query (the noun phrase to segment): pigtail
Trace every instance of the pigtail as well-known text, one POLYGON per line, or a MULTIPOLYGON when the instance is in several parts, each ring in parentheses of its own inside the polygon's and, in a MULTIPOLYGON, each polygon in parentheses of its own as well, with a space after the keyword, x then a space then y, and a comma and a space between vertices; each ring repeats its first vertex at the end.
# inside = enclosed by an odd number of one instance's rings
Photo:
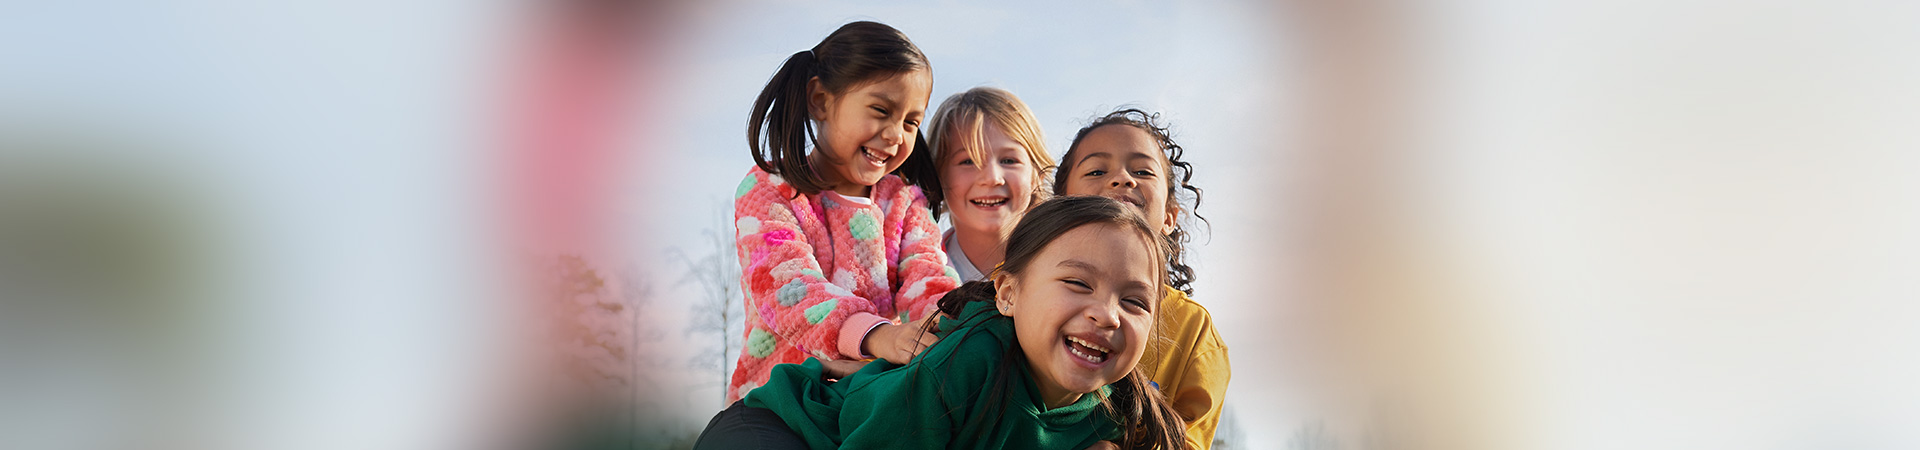
POLYGON ((1137 367, 1113 386, 1111 394, 1103 404, 1110 416, 1119 422, 1123 432, 1120 447, 1124 449, 1140 449, 1184 450, 1186 444, 1183 434, 1186 425, 1159 391, 1148 384, 1147 376, 1137 367))
MULTIPOLYGON (((808 92, 810 84, 817 79, 822 88, 837 95, 857 83, 888 75, 930 68, 925 55, 897 29, 877 22, 859 21, 843 25, 811 49, 795 53, 784 62, 756 99, 749 122, 748 136, 753 158, 761 171, 780 176, 800 194, 816 194, 827 187, 827 181, 811 167, 807 157, 807 147, 817 145, 808 92)), ((913 154, 899 172, 914 164, 915 170, 901 175, 910 183, 923 186, 939 184, 931 173, 933 165, 929 159, 916 165, 913 154)), ((924 153, 924 140, 916 133, 915 153, 924 153)))
MULTIPOLYGON (((1001 353, 1000 359, 986 378, 985 402, 989 407, 976 409, 971 416, 965 419, 954 435, 953 442, 967 442, 976 444, 992 436, 1003 416, 1008 391, 1013 385, 1015 376, 1027 373, 1023 368, 1024 358, 1016 346, 1001 353)), ((966 283, 944 295, 937 303, 939 312, 949 318, 957 318, 967 305, 974 302, 994 302, 998 295, 991 281, 974 281, 966 283)), ((927 333, 934 332, 938 325, 929 322, 920 332, 927 333)), ((955 404, 965 400, 946 398, 942 389, 942 403, 955 404)), ((948 339, 966 339, 972 335, 950 335, 948 339)), ((926 364, 924 360, 915 360, 912 364, 926 364)), ((974 445, 961 446, 955 447, 978 447, 974 445)))
MULTIPOLYGON (((1033 208, 1020 221, 1008 238, 1007 257, 1000 269, 1013 274, 1021 273, 1045 246, 1069 230, 1092 223, 1107 223, 1123 226, 1142 237, 1142 242, 1150 244, 1157 255, 1164 255, 1169 251, 1164 240, 1153 239, 1154 232, 1143 216, 1119 201, 1095 196, 1069 196, 1055 198, 1033 208)), ((1122 432, 1122 448, 1184 450, 1183 422, 1159 391, 1149 384, 1137 363, 1127 375, 1111 385, 1110 393, 1100 400, 1107 417, 1117 422, 1122 432)), ((1000 360, 986 378, 980 405, 965 419, 953 437, 955 443, 978 443, 990 438, 1004 415, 1007 396, 1017 377, 1029 373, 1026 359, 1016 343, 1001 354, 1000 360)), ((956 319, 966 307, 975 302, 995 302, 998 294, 992 281, 974 281, 963 284, 945 295, 936 304, 941 313, 956 319)), ((973 336, 962 331, 953 331, 945 339, 966 339, 973 336)), ((944 389, 940 401, 950 404, 965 400, 945 398, 944 389)), ((1003 315, 989 320, 1012 320, 1003 315)), ((927 364, 925 360, 916 360, 909 364, 927 364)))
POLYGON ((770 174, 780 175, 801 193, 817 193, 825 183, 807 164, 806 149, 814 134, 807 96, 808 83, 815 77, 816 55, 809 49, 791 55, 769 81, 755 101, 748 129, 749 144, 757 167, 770 174))
POLYGON ((992 302, 998 298, 992 281, 980 280, 965 283, 946 294, 937 303, 940 312, 949 317, 959 317, 960 313, 968 303, 981 301, 992 302))
POLYGON ((919 187, 926 198, 928 206, 933 216, 937 218, 944 210, 944 192, 938 177, 938 167, 934 157, 935 150, 929 144, 922 133, 916 131, 914 138, 914 148, 905 161, 892 173, 901 177, 906 184, 919 187))

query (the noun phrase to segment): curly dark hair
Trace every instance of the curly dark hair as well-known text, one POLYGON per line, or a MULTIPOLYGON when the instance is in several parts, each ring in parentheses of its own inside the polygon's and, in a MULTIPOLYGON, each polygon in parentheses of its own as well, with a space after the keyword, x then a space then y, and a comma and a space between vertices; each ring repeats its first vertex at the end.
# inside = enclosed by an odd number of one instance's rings
POLYGON ((1183 161, 1184 149, 1174 141, 1168 126, 1162 123, 1161 115, 1136 108, 1124 108, 1094 119, 1076 133, 1067 151, 1059 160, 1053 181, 1054 195, 1066 195, 1067 178, 1073 171, 1074 155, 1082 141, 1094 130, 1109 125, 1132 126, 1148 133, 1166 156, 1173 182, 1168 183, 1168 199, 1175 204, 1176 216, 1174 228, 1166 237, 1171 250, 1168 254, 1168 278, 1171 286, 1190 295, 1194 293, 1192 282, 1195 276, 1191 267, 1186 264, 1186 245, 1193 239, 1189 229, 1193 223, 1186 216, 1190 215, 1210 227, 1210 221, 1196 212, 1203 198, 1203 190, 1190 183, 1194 171, 1191 163, 1183 161))

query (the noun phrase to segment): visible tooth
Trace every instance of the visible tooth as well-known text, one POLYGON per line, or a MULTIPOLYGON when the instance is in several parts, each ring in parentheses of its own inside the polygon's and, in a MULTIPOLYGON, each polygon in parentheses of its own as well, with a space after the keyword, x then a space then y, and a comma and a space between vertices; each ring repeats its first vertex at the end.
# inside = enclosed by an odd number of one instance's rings
POLYGON ((1109 349, 1096 345, 1082 339, 1075 337, 1069 337, 1070 341, 1075 342, 1095 350, 1102 352, 1111 352, 1109 349))

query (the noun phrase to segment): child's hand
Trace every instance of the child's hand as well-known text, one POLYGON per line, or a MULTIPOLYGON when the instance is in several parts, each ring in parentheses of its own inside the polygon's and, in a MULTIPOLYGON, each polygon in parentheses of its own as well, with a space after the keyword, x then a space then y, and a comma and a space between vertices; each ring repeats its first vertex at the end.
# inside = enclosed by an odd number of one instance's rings
POLYGON ((1085 450, 1119 450, 1119 447, 1114 443, 1110 441, 1098 441, 1085 450))
POLYGON ((923 320, 910 325, 882 324, 867 336, 863 345, 866 352, 875 356, 896 364, 905 365, 914 357, 938 341, 938 337, 931 333, 921 332, 926 325, 937 318, 939 314, 930 314, 923 320))
POLYGON ((835 360, 821 361, 822 367, 822 375, 825 380, 837 380, 850 375, 858 371, 871 361, 835 360))

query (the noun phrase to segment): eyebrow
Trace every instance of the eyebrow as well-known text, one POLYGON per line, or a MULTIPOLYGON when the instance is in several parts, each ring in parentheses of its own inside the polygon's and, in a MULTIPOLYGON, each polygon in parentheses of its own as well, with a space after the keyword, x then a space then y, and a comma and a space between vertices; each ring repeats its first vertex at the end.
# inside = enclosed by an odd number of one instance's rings
POLYGON ((1092 152, 1089 154, 1084 156, 1079 160, 1074 163, 1077 164, 1083 164, 1089 160, 1098 157, 1111 157, 1110 153, 1104 152, 1092 152))
POLYGON ((1093 272, 1100 272, 1099 268, 1090 263, 1073 259, 1066 259, 1057 264, 1057 267, 1065 267, 1078 269, 1093 272))
POLYGON ((889 106, 896 105, 900 102, 887 95, 883 93, 873 92, 869 92, 868 95, 876 98, 889 104, 889 106))
MULTIPOLYGON (((1111 158, 1112 156, 1109 152, 1102 151, 1098 152, 1093 152, 1084 156, 1074 164, 1084 164, 1089 160, 1098 157, 1111 158)), ((1129 162, 1143 159, 1147 159, 1157 163, 1159 160, 1152 155, 1147 153, 1131 153, 1126 158, 1129 162)))

